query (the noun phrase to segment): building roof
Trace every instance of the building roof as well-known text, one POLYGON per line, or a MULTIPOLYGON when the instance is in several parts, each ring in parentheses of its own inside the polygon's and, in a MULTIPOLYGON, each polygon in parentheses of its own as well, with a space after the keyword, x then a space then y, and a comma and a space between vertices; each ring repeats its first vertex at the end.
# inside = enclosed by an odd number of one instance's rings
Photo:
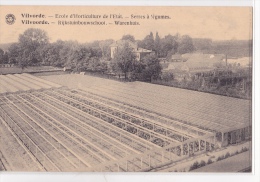
POLYGON ((173 55, 172 55, 171 59, 174 60, 182 60, 184 58, 179 54, 175 54, 173 55))
MULTIPOLYGON (((99 95, 113 100, 117 100, 136 107, 138 108, 142 108, 150 112, 159 113, 162 115, 172 118, 176 118, 176 120, 188 122, 193 124, 213 130, 220 131, 227 129, 231 129, 235 126, 239 126, 250 125, 251 117, 250 118, 251 113, 250 100, 241 99, 201 92, 177 88, 152 84, 149 83, 139 82, 122 83, 110 80, 89 76, 83 80, 79 79, 85 87, 81 87, 81 89, 91 90, 99 95), (90 85, 92 85, 90 89, 90 85)), ((62 77, 68 77, 72 75, 62 75, 62 77)), ((57 81, 64 80, 57 77, 57 81)), ((71 84, 73 83, 67 82, 64 84, 71 84)))
POLYGON ((61 87, 60 85, 53 83, 31 75, 26 73, 22 73, 24 74, 14 74, 0 75, 0 86, 1 84, 0 91, 0 95, 3 94, 21 91, 36 90, 38 90, 44 88, 50 88, 54 87, 56 88, 61 87))
POLYGON ((214 65, 214 64, 218 62, 222 62, 225 57, 225 55, 223 54, 210 54, 194 53, 188 53, 181 56, 186 59, 187 59, 187 64, 190 66, 195 66, 199 65, 203 66, 210 66, 210 67, 214 65))
POLYGON ((136 42, 133 42, 129 40, 120 40, 116 41, 109 46, 112 47, 121 47, 126 43, 128 43, 134 50, 134 52, 139 53, 150 53, 153 51, 151 50, 150 50, 138 47, 136 42))
POLYGON ((152 51, 147 49, 141 48, 136 48, 138 49, 134 51, 136 52, 145 53, 151 53, 152 51))
POLYGON ((244 57, 240 58, 228 58, 227 61, 228 64, 234 64, 234 63, 238 64, 239 62, 240 66, 244 66, 244 67, 248 66, 252 64, 252 59, 249 57, 244 57))
POLYGON ((223 58, 224 60, 225 56, 224 54, 211 54, 193 53, 186 53, 188 54, 178 55, 178 54, 171 56, 175 59, 179 59, 186 60, 185 62, 174 62, 169 64, 168 69, 173 69, 171 68, 184 70, 186 70, 188 67, 189 71, 196 70, 201 70, 199 71, 208 70, 214 68, 216 63, 223 63, 223 58))

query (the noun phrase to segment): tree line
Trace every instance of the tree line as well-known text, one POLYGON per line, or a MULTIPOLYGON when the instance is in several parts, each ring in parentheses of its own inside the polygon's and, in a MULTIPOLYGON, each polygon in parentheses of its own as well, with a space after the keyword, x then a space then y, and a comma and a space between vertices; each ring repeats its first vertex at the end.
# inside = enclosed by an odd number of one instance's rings
POLYGON ((234 40, 236 39, 230 40, 214 41, 210 39, 204 38, 193 38, 193 43, 196 50, 198 50, 203 53, 208 54, 224 54, 231 58, 234 57, 248 57, 252 56, 253 41, 252 40, 234 40))
MULTIPOLYGON (((161 38, 157 31, 155 36, 154 37, 153 32, 151 32, 142 40, 137 40, 138 46, 139 47, 154 51, 156 55, 160 58, 170 57, 172 55, 177 53, 179 54, 183 54, 191 52, 192 52, 197 49, 194 47, 193 40, 189 35, 184 35, 182 36, 178 33, 174 35, 169 34, 161 38)), ((124 39, 127 40, 127 39, 132 41, 135 42, 135 38, 130 35, 126 35, 122 37, 123 41, 124 39)))
POLYGON ((158 77, 162 69, 159 63, 159 58, 165 57, 177 53, 184 54, 182 53, 192 52, 194 49, 192 38, 187 35, 180 36, 179 34, 173 35, 168 35, 160 39, 158 32, 156 33, 155 38, 152 32, 146 36, 145 36, 143 40, 135 40, 135 37, 131 35, 124 35, 121 40, 128 40, 132 42, 137 42, 138 46, 145 49, 152 50, 155 54, 148 55, 138 62, 136 60, 136 56, 129 45, 123 45, 117 52, 114 59, 111 59, 110 50, 110 45, 115 41, 111 39, 80 44, 76 41, 68 41, 58 40, 55 42, 51 43, 47 34, 44 30, 35 28, 29 28, 24 33, 19 35, 18 42, 11 44, 6 52, 0 49, 0 63, 2 64, 6 63, 15 64, 22 68, 29 66, 41 66, 70 67, 75 71, 111 72, 118 74, 123 73, 125 78, 129 78, 147 80, 151 80, 152 77, 158 77))

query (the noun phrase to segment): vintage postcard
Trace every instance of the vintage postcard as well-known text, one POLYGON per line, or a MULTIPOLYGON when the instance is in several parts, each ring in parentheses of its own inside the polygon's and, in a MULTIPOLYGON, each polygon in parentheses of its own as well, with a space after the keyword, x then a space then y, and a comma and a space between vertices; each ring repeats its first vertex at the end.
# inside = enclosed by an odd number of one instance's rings
POLYGON ((102 6, 0 6, 0 171, 43 172, 138 172, 235 173, 252 173, 252 85, 253 11, 252 7, 194 7, 102 6))

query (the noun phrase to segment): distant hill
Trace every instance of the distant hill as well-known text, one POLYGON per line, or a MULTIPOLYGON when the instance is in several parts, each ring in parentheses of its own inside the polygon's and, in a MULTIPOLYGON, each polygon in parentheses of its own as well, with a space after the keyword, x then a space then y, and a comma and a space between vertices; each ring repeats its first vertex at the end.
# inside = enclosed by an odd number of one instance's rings
POLYGON ((194 47, 195 45, 196 50, 202 52, 202 53, 215 54, 224 54, 228 56, 229 57, 236 57, 238 58, 243 57, 247 57, 252 56, 252 40, 233 40, 217 41, 213 41, 210 39, 193 39, 194 47))
POLYGON ((3 51, 7 51, 11 44, 14 44, 12 43, 6 43, 4 44, 0 44, 0 49, 5 50, 3 51))

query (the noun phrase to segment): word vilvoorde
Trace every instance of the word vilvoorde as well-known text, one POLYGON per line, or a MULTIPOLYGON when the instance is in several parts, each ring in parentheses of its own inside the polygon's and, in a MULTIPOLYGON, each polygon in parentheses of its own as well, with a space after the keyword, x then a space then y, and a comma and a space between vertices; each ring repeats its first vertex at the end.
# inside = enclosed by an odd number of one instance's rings
POLYGON ((23 19, 21 20, 22 24, 49 24, 49 22, 45 20, 46 16, 43 14, 33 14, 23 13, 21 14, 22 18, 26 18, 27 19, 23 19), (29 20, 30 18, 37 19, 42 19, 40 20, 29 20))

